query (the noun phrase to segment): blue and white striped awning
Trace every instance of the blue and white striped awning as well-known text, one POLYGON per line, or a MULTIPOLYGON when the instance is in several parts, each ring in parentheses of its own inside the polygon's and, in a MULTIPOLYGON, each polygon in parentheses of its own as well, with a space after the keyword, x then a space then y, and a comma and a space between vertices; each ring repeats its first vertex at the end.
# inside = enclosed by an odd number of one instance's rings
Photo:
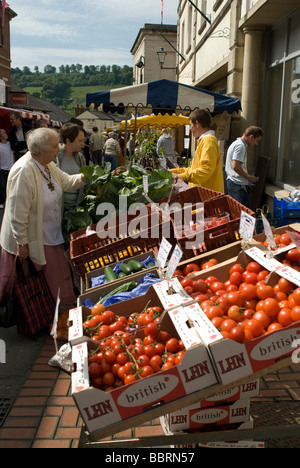
POLYGON ((125 110, 132 112, 135 108, 139 114, 174 114, 172 113, 187 115, 196 108, 208 108, 212 114, 226 112, 231 113, 241 111, 241 105, 238 98, 230 97, 194 87, 171 81, 165 80, 161 80, 139 85, 115 89, 107 91, 86 94, 86 103, 88 108, 93 104, 96 108, 103 104, 103 111, 123 114, 125 110))

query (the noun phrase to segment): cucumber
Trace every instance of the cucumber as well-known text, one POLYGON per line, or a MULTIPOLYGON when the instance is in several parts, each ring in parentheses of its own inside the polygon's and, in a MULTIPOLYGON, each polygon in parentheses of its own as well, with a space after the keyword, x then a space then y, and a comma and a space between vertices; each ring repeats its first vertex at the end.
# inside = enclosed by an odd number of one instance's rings
POLYGON ((125 292, 129 292, 136 288, 138 284, 137 282, 128 282, 112 290, 112 291, 101 298, 100 299, 97 303, 98 304, 103 304, 106 300, 112 296, 125 292))
POLYGON ((118 275, 118 279, 119 279, 123 278, 127 276, 127 274, 123 272, 120 272, 118 275))
POLYGON ((128 264, 132 269, 134 272, 138 272, 144 269, 144 265, 140 262, 136 260, 132 259, 131 258, 128 262, 128 264))
POLYGON ((155 267, 155 264, 152 262, 150 262, 147 267, 147 268, 151 268, 155 267))
POLYGON ((130 275, 133 271, 133 270, 128 264, 124 263, 122 263, 119 267, 120 271, 126 274, 126 275, 130 275))
POLYGON ((113 271, 111 267, 108 266, 104 268, 104 274, 108 282, 117 280, 117 277, 113 271))

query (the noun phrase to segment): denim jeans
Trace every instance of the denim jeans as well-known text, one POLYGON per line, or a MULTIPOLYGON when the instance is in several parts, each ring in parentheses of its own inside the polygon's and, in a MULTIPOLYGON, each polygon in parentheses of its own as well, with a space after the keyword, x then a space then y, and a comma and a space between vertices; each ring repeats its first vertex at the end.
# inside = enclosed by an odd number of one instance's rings
POLYGON ((114 156, 104 155, 104 162, 110 162, 111 164, 111 171, 114 171, 118 166, 118 156, 114 156))
POLYGON ((248 208, 250 208, 251 198, 251 190, 250 186, 242 186, 233 182, 232 180, 228 179, 227 178, 227 183, 228 195, 230 196, 243 205, 248 208))

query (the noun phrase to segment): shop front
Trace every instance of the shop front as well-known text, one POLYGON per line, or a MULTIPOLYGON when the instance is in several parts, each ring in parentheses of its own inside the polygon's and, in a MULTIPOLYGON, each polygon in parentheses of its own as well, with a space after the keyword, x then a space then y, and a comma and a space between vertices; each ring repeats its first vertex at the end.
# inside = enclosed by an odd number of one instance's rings
POLYGON ((271 162, 268 177, 269 182, 288 191, 300 185, 300 165, 299 161, 300 149, 300 7, 293 14, 287 17, 274 27, 267 34, 267 46, 266 73, 264 95, 264 107, 263 126, 265 130, 265 135, 263 143, 263 153, 271 158, 271 162))

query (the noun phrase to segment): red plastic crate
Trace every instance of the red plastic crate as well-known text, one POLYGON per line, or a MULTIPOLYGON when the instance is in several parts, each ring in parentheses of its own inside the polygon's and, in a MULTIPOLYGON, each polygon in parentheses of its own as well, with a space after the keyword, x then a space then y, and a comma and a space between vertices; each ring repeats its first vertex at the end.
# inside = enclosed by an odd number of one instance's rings
MULTIPOLYGON (((185 204, 193 204, 199 203, 210 200, 220 197, 224 196, 224 194, 220 192, 215 191, 199 186, 198 186, 176 193, 171 196, 169 204, 176 203, 182 206, 185 204)), ((168 202, 168 198, 164 198, 158 202, 160 204, 168 202)))
MULTIPOLYGON (((240 224, 241 210, 254 217, 256 216, 254 212, 241 204, 231 197, 227 195, 213 199, 204 201, 204 214, 205 218, 215 217, 220 218, 224 213, 229 214, 230 220, 220 225, 204 230, 204 244, 200 245, 196 243, 192 244, 195 239, 195 235, 186 236, 179 232, 173 218, 174 232, 178 244, 182 250, 184 258, 187 259, 200 255, 208 251, 213 250, 240 240, 239 230, 240 224), (187 241, 193 245, 188 247, 187 246, 187 241)), ((196 215, 193 215, 193 220, 195 220, 196 215)))
POLYGON ((169 241, 174 248, 177 243, 174 234, 173 224, 169 222, 154 225, 148 229, 132 235, 134 236, 121 237, 114 239, 100 239, 97 234, 93 234, 87 237, 78 238, 72 241, 70 245, 70 254, 71 260, 81 277, 84 278, 86 273, 100 267, 106 266, 116 262, 123 261, 137 255, 151 251, 158 252, 163 236, 169 241))

